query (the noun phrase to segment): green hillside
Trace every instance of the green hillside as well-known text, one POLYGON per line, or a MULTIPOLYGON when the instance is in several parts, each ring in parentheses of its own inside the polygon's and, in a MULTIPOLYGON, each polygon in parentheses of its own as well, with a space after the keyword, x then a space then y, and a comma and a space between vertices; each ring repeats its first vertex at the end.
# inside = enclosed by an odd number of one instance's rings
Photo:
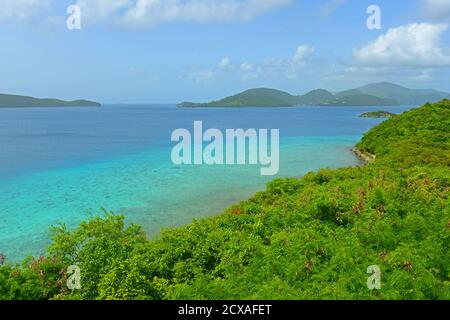
POLYGON ((0 94, 0 108, 15 107, 60 107, 75 106, 79 107, 96 106, 101 106, 101 104, 96 102, 85 100, 66 101, 55 99, 39 99, 31 97, 25 96, 16 95, 0 94))
POLYGON ((371 84, 358 88, 358 90, 364 93, 386 99, 391 99, 397 101, 403 105, 418 105, 423 104, 427 102, 436 102, 441 100, 445 98, 450 98, 450 96, 448 93, 442 92, 435 90, 423 90, 411 89, 387 82, 383 82, 379 83, 371 84))
POLYGON ((356 96, 364 95, 365 93, 357 89, 349 89, 351 90, 347 90, 340 92, 336 93, 334 96, 335 98, 342 99, 347 97, 356 96))
POLYGON ((323 104, 335 98, 333 94, 327 90, 319 89, 318 90, 314 90, 302 96, 299 96, 297 100, 297 104, 302 105, 318 105, 323 104))
POLYGON ((380 98, 372 95, 362 94, 357 94, 353 93, 347 96, 343 95, 339 98, 323 103, 318 105, 341 106, 397 106, 401 104, 395 100, 389 99, 380 98))
POLYGON ((419 105, 428 102, 435 102, 450 97, 448 93, 432 90, 420 90, 410 89, 390 83, 385 82, 366 85, 368 86, 347 90, 335 94, 323 89, 312 90, 304 95, 295 96, 283 91, 264 88, 248 90, 233 96, 228 97, 220 100, 207 103, 182 102, 179 107, 191 108, 202 107, 279 107, 302 106, 388 106, 411 105, 419 105))
POLYGON ((328 91, 321 89, 311 91, 304 95, 298 96, 294 96, 285 92, 277 90, 276 89, 252 89, 220 100, 207 103, 198 103, 186 102, 179 104, 179 107, 190 108, 217 107, 281 107, 304 106, 395 106, 400 104, 392 99, 385 99, 365 94, 357 90, 351 90, 334 95, 328 91))
POLYGON ((256 89, 251 89, 230 97, 224 98, 224 99, 207 103, 193 103, 187 102, 179 104, 182 107, 191 107, 189 108, 198 107, 289 107, 297 104, 295 97, 285 92, 273 89, 261 88, 256 89))
POLYGON ((70 231, 63 226, 52 229, 53 239, 46 258, 25 260, 22 267, 4 266, 0 268, 0 299, 298 299, 450 299, 450 99, 434 104, 428 104, 386 121, 366 134, 357 147, 363 152, 375 155, 376 160, 364 166, 312 172, 301 178, 280 179, 269 183, 266 190, 228 209, 220 216, 195 222, 183 228, 167 230, 157 239, 148 240, 139 225, 126 226, 123 217, 110 215, 81 224, 76 230, 70 231), (74 264, 81 268, 82 289, 71 293, 64 287, 66 266, 74 264), (381 269, 381 290, 369 290, 367 286, 367 268, 374 265, 381 269))
POLYGON ((403 164, 405 163, 417 165, 441 165, 449 169, 450 165, 450 100, 447 99, 435 104, 427 104, 421 108, 413 110, 391 119, 381 124, 369 132, 357 146, 361 150, 384 158, 395 159, 394 163, 403 164))

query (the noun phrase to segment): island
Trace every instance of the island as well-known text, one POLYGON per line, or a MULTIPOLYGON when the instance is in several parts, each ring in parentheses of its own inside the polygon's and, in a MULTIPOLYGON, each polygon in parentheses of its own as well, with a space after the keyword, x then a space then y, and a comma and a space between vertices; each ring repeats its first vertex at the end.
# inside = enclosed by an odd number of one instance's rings
POLYGON ((86 100, 82 100, 66 101, 57 99, 47 98, 41 99, 27 96, 4 94, 0 94, 0 108, 16 108, 39 107, 99 107, 102 105, 97 102, 86 100))
POLYGON ((197 103, 193 102, 183 102, 177 105, 182 108, 225 108, 258 107, 283 107, 308 106, 393 106, 423 104, 429 102, 435 102, 446 98, 450 98, 450 94, 435 90, 410 89, 394 84, 385 82, 371 84, 357 88, 334 93, 324 89, 319 89, 313 90, 303 95, 293 95, 284 91, 268 88, 262 88, 250 89, 232 96, 210 102, 197 103))
POLYGON ((220 100, 206 103, 199 103, 185 102, 178 105, 181 107, 189 108, 210 107, 214 108, 231 107, 291 107, 296 105, 297 103, 296 97, 289 94, 289 93, 278 90, 266 88, 257 88, 248 90, 233 96, 228 97, 220 100))
POLYGON ((395 117, 397 115, 393 113, 385 111, 376 111, 374 112, 368 112, 364 113, 359 117, 366 118, 386 118, 386 119, 395 117))

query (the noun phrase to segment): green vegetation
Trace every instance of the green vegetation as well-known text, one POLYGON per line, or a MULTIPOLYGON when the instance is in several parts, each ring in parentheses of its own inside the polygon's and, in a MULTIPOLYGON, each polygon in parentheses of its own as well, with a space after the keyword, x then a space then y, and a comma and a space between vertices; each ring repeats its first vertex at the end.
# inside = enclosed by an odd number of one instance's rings
POLYGON ((374 112, 368 112, 361 115, 360 117, 365 118, 392 118, 398 115, 395 114, 390 112, 384 111, 376 111, 374 112))
POLYGON ((402 105, 419 105, 423 104, 427 102, 436 102, 446 98, 450 98, 450 95, 447 93, 435 90, 425 90, 411 89, 387 82, 381 82, 367 85, 356 89, 365 94, 379 97, 385 99, 389 99, 397 101, 402 105))
POLYGON ((365 166, 333 170, 325 169, 298 179, 280 179, 269 183, 266 191, 230 208, 221 216, 195 222, 185 227, 166 231, 157 239, 148 240, 140 227, 134 225, 126 226, 123 216, 107 215, 82 224, 72 232, 64 226, 53 228, 53 240, 46 258, 25 260, 22 266, 5 266, 0 268, 0 298, 7 299, 450 299, 450 99, 434 104, 429 104, 388 120, 367 133, 357 147, 360 151, 376 155, 376 160, 365 166), (74 264, 81 268, 82 289, 71 293, 65 287, 65 266, 74 264), (370 291, 366 286, 368 266, 377 265, 382 269, 381 290, 370 291))
POLYGON ((320 89, 316 90, 314 90, 302 96, 299 96, 298 99, 297 104, 302 105, 319 105, 327 103, 329 101, 334 100, 335 96, 330 92, 326 90, 320 89))
POLYGON ((320 89, 312 91, 304 95, 295 96, 285 92, 277 90, 264 88, 260 89, 251 89, 239 94, 216 101, 205 103, 199 103, 185 102, 178 105, 181 107, 191 108, 200 107, 280 107, 303 106, 307 105, 314 106, 387 106, 410 105, 417 105, 425 103, 429 101, 434 102, 450 96, 449 94, 433 90, 417 90, 405 88, 394 84, 386 83, 377 83, 368 85, 357 89, 353 89, 334 94, 326 90, 320 89))
POLYGON ((389 99, 385 99, 370 95, 362 94, 357 95, 353 94, 353 95, 344 96, 341 98, 337 98, 328 102, 320 104, 326 106, 326 105, 331 106, 396 106, 401 105, 397 101, 389 99))
POLYGON ((192 108, 197 107, 288 107, 296 105, 296 98, 293 96, 285 92, 277 90, 264 88, 257 89, 248 90, 236 95, 208 103, 194 103, 186 102, 179 105, 179 106, 192 108))
POLYGON ((397 106, 401 104, 394 99, 384 98, 380 98, 374 95, 365 94, 361 91, 357 89, 350 90, 344 91, 336 94, 334 99, 320 105, 345 106, 397 106))
POLYGON ((15 108, 22 107, 66 107, 71 106, 80 107, 97 106, 101 106, 101 104, 92 101, 84 100, 66 101, 55 99, 39 99, 31 97, 25 96, 14 95, 0 94, 0 108, 17 107, 15 108))

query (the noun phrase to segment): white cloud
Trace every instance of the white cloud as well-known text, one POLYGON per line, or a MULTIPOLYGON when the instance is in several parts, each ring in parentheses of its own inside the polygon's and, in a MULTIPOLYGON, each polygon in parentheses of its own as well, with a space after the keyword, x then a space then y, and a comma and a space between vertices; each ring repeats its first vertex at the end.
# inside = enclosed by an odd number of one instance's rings
POLYGON ((307 56, 313 53, 314 53, 315 49, 314 47, 307 45, 299 45, 297 49, 292 60, 292 63, 297 66, 301 66, 305 64, 306 63, 305 60, 307 56))
POLYGON ((0 0, 0 20, 7 20, 11 19, 22 20, 29 18, 38 13, 43 9, 47 8, 50 4, 50 0, 0 0))
POLYGON ((252 81, 257 79, 262 80, 266 79, 270 80, 277 79, 294 79, 308 71, 308 66, 313 66, 312 61, 309 57, 316 49, 309 45, 304 44, 298 46, 293 55, 288 58, 268 58, 258 61, 251 61, 247 60, 239 61, 233 61, 230 57, 225 56, 216 63, 213 67, 205 65, 196 65, 188 67, 179 78, 183 80, 187 80, 195 83, 202 84, 221 79, 239 79, 245 82, 252 81))
POLYGON ((240 69, 244 72, 249 72, 253 70, 253 65, 248 62, 244 62, 240 65, 240 69))
POLYGON ((250 20, 287 4, 293 0, 77 0, 77 4, 81 6, 83 11, 90 20, 90 21, 112 19, 124 25, 134 27, 142 27, 151 26, 159 24, 180 21, 189 21, 202 23, 211 22, 238 21, 243 21, 250 20))
POLYGON ((246 61, 234 63, 232 61, 229 57, 222 58, 218 63, 216 67, 217 74, 225 75, 226 74, 239 76, 242 81, 249 81, 261 78, 270 79, 278 77, 293 79, 303 72, 310 61, 310 55, 315 52, 315 48, 309 45, 304 44, 297 47, 292 57, 286 58, 268 58, 261 61, 246 61))
POLYGON ((229 57, 224 57, 219 63, 219 69, 223 70, 227 70, 231 68, 232 68, 232 63, 229 57))
MULTIPOLYGON (((208 23, 232 21, 245 21, 250 20, 286 5, 294 0, 75 0, 75 4, 81 7, 83 20, 89 23, 108 22, 129 27, 146 27, 166 23, 182 21, 202 23, 208 23)), ((31 17, 50 7, 57 0, 0 0, 0 20, 23 20, 31 17)))
POLYGON ((421 11, 426 13, 426 15, 432 18, 439 19, 445 19, 450 20, 450 1, 448 0, 422 0, 422 9, 421 11))
POLYGON ((98 22, 107 19, 116 18, 125 10, 132 7, 134 1, 128 0, 77 0, 76 4, 81 7, 82 14, 84 19, 88 20, 88 22, 98 22))
POLYGON ((449 27, 445 24, 416 23, 389 29, 387 33, 381 36, 372 43, 362 48, 355 49, 353 53, 354 57, 358 63, 368 66, 395 66, 399 67, 403 66, 416 67, 437 67, 450 65, 450 55, 439 44, 440 37, 449 27))
POLYGON ((253 80, 258 78, 260 74, 263 70, 260 66, 256 66, 256 67, 252 64, 246 61, 247 62, 243 62, 240 66, 240 69, 242 73, 241 78, 244 81, 248 81, 253 80))

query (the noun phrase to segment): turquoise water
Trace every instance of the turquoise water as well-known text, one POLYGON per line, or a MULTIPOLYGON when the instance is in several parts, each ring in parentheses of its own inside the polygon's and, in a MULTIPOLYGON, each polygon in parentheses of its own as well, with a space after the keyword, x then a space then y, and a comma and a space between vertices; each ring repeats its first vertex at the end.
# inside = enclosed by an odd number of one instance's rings
MULTIPOLYGON (((0 251, 13 261, 29 255, 42 255, 48 242, 48 229, 50 225, 65 223, 72 228, 83 220, 101 212, 101 208, 126 214, 127 221, 141 224, 150 235, 156 235, 163 228, 178 226, 189 223, 194 219, 218 214, 230 204, 242 200, 263 189, 268 181, 274 178, 260 176, 260 166, 175 166, 170 159, 171 146, 170 134, 176 127, 191 128, 194 120, 203 120, 207 126, 221 128, 279 128, 281 132, 280 167, 279 176, 298 176, 325 167, 353 166, 358 164, 350 149, 370 127, 380 120, 357 118, 360 113, 369 109, 302 108, 234 111, 226 110, 180 110, 170 106, 112 106, 97 110, 61 110, 51 109, 29 110, 0 110, 0 130, 1 142, 0 166, 0 251)), ((389 108, 396 113, 407 109, 389 108)))

